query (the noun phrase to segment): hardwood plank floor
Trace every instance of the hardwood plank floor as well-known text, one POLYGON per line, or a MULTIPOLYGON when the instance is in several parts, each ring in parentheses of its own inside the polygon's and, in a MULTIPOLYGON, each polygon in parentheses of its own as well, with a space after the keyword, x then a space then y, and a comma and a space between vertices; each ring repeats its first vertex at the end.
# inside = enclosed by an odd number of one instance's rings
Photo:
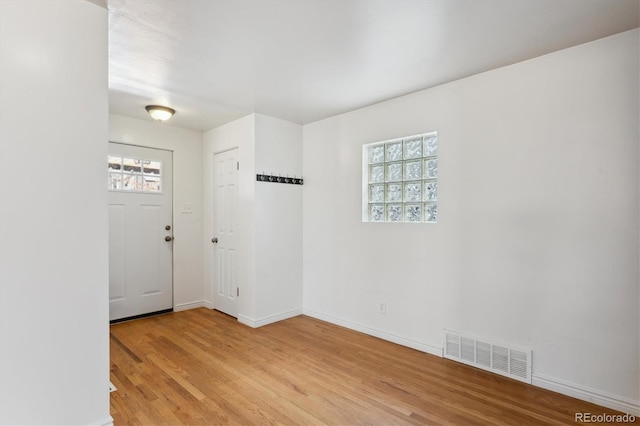
POLYGON ((257 329, 252 329, 221 313, 203 308, 111 325, 111 380, 118 390, 111 393, 111 413, 116 425, 227 425, 253 425, 274 424, 297 425, 403 425, 562 425, 575 424, 574 413, 619 414, 611 410, 551 392, 304 316, 297 317, 257 329))

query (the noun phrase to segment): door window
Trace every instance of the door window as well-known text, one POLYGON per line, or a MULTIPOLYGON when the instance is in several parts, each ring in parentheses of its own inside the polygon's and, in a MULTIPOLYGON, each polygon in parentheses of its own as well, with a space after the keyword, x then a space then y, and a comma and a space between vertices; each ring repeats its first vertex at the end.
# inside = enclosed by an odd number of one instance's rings
POLYGON ((162 161, 151 160, 114 155, 108 155, 108 190, 113 191, 136 192, 155 193, 162 193, 162 161))

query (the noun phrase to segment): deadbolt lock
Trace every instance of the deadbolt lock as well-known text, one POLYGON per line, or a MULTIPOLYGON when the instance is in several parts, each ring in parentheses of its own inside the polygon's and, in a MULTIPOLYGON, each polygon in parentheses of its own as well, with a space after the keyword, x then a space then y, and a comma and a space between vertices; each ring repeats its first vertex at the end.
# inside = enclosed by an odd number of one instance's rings
POLYGON ((166 225, 165 227, 165 231, 166 229, 167 231, 171 229, 171 226, 170 225, 166 225))

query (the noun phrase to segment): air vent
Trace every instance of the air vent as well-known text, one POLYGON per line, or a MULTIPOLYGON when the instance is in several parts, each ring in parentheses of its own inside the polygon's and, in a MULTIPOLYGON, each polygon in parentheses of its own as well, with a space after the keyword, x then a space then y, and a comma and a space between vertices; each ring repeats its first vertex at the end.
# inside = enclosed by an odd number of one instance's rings
POLYGON ((444 329, 444 357, 521 381, 527 383, 531 383, 531 364, 532 350, 500 343, 444 329))

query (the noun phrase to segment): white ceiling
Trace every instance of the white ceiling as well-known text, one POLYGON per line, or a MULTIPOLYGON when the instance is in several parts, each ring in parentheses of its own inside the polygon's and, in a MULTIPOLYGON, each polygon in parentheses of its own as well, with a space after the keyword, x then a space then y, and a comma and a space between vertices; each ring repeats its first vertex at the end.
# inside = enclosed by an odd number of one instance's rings
POLYGON ((205 131, 253 112, 264 114, 303 124, 461 78, 638 27, 640 14, 640 0, 425 0, 421 1, 273 0, 109 0, 109 68, 110 112, 151 121, 143 106, 156 103, 175 108, 177 113, 168 124, 201 131, 205 131))

